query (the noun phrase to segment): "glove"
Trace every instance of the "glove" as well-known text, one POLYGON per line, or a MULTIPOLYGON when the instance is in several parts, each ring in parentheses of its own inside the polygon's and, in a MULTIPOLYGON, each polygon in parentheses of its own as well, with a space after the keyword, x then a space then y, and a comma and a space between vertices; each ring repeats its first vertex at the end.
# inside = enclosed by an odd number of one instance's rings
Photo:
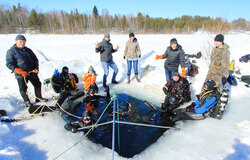
POLYGON ((36 69, 35 69, 30 72, 37 74, 38 74, 39 71, 36 69))
POLYGON ((224 86, 225 85, 227 81, 226 77, 223 76, 222 79, 222 85, 224 86))
POLYGON ((194 107, 197 105, 193 102, 188 106, 186 107, 186 111, 189 112, 190 112, 194 111, 194 107))
POLYGON ((59 74, 59 73, 58 69, 55 69, 54 74, 56 76, 60 75, 59 74))
POLYGON ((20 74, 24 77, 26 77, 30 75, 30 74, 25 71, 24 71, 20 68, 15 68, 14 73, 20 74))
POLYGON ((182 77, 186 78, 186 74, 185 67, 182 67, 182 71, 181 76, 182 77))
POLYGON ((126 57, 127 56, 122 57, 125 59, 126 57))
POLYGON ((141 55, 139 55, 139 58, 141 58, 141 55))
POLYGON ((156 55, 155 59, 158 60, 159 59, 163 59, 163 55, 156 55))

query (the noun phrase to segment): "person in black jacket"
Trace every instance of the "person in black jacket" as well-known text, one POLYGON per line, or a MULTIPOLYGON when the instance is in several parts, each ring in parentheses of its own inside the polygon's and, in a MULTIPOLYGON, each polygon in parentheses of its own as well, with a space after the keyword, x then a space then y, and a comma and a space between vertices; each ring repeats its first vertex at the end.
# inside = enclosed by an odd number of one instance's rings
POLYGON ((39 70, 39 64, 38 60, 36 56, 33 52, 32 50, 25 46, 26 42, 26 38, 22 35, 17 35, 15 40, 16 44, 15 44, 7 51, 6 58, 6 66, 14 73, 18 83, 20 93, 27 107, 32 107, 32 104, 26 92, 27 92, 27 85, 28 81, 30 81, 34 87, 35 90, 36 102, 43 101, 48 101, 48 99, 43 98, 41 92, 41 83, 37 74, 38 74, 39 70))
POLYGON ((117 66, 114 62, 113 60, 112 53, 116 52, 119 48, 119 47, 117 44, 116 49, 114 49, 112 44, 110 42, 110 34, 106 33, 104 36, 104 37, 103 41, 98 44, 97 42, 96 45, 96 49, 95 47, 96 53, 100 52, 100 59, 104 70, 103 83, 103 87, 106 88, 107 77, 109 73, 109 67, 111 67, 114 71, 112 79, 112 84, 116 84, 120 83, 116 81, 116 77, 118 72, 119 71, 117 66))
POLYGON ((171 112, 174 109, 180 106, 183 102, 187 102, 191 100, 190 95, 191 91, 190 93, 189 83, 187 79, 180 76, 178 72, 173 72, 173 79, 167 82, 163 88, 163 91, 165 94, 166 95, 164 103, 162 105, 162 110, 167 112, 171 112))
POLYGON ((171 74, 174 72, 178 72, 178 68, 180 64, 182 68, 182 71, 181 76, 185 78, 186 77, 185 66, 186 68, 185 61, 185 53, 182 48, 182 46, 178 44, 176 39, 174 37, 170 42, 170 46, 168 47, 163 55, 156 55, 155 59, 157 60, 160 59, 166 59, 164 66, 165 69, 166 79, 167 82, 172 79, 173 75, 171 74))
MULTIPOLYGON (((59 73, 57 69, 56 69, 52 78, 52 83, 56 84, 58 86, 58 90, 56 90, 60 93, 59 96, 58 100, 55 106, 56 107, 60 107, 68 96, 73 96, 69 98, 67 102, 70 108, 72 101, 73 101, 78 98, 84 96, 84 91, 78 89, 76 82, 77 83, 78 83, 78 79, 77 75, 73 74, 74 73, 69 73, 69 70, 67 66, 64 66, 61 73, 59 73)), ((71 111, 71 108, 70 109, 71 111)))

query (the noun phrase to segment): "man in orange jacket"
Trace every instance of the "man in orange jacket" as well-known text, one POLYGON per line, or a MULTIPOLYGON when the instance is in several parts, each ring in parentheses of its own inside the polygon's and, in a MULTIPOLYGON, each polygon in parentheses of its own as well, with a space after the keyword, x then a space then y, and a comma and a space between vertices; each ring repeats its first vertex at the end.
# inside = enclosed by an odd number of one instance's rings
POLYGON ((39 68, 39 64, 38 60, 36 56, 33 52, 32 50, 25 46, 26 42, 26 38, 22 35, 17 35, 15 40, 15 44, 7 51, 6 58, 6 66, 14 73, 18 83, 19 89, 19 91, 27 107, 31 107, 33 106, 29 99, 29 98, 26 92, 27 92, 27 85, 28 81, 30 81, 34 87, 35 90, 36 102, 43 101, 45 102, 49 100, 44 98, 43 99, 41 92, 41 83, 37 74, 38 74, 39 68))
POLYGON ((182 46, 178 44, 177 40, 174 37, 170 42, 170 46, 168 47, 163 55, 156 55, 155 59, 157 60, 160 59, 166 59, 164 66, 165 69, 166 79, 167 82, 172 79, 173 76, 172 75, 173 72, 178 72, 178 68, 180 64, 182 68, 182 71, 181 76, 185 78, 186 77, 185 66, 185 53, 182 48, 182 46))

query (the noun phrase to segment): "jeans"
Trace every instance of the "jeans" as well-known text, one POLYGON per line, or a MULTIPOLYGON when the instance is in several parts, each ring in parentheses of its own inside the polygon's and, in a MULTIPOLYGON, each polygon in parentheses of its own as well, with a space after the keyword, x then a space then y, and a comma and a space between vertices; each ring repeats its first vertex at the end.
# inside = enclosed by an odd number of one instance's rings
POLYGON ((102 62, 102 66, 104 70, 103 83, 107 84, 106 83, 107 81, 107 77, 109 73, 109 67, 111 67, 114 71, 112 79, 112 82, 115 81, 118 71, 119 71, 117 65, 113 62, 115 61, 111 61, 109 62, 102 62))
POLYGON ((127 75, 131 75, 132 64, 133 62, 133 67, 135 75, 136 74, 138 74, 138 60, 127 60, 127 64, 128 68, 127 67, 128 72, 127 70, 127 75))
POLYGON ((165 68, 166 82, 167 80, 167 82, 173 78, 172 73, 173 72, 169 71, 165 68))

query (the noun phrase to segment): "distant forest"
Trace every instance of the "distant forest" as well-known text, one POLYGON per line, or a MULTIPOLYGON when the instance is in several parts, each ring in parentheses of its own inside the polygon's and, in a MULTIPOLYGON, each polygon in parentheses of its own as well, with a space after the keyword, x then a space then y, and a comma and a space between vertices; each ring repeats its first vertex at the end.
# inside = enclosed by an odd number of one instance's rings
POLYGON ((169 33, 167 34, 176 33, 191 33, 201 31, 216 33, 223 33, 234 30, 239 31, 239 30, 250 31, 250 23, 244 19, 240 18, 229 23, 228 21, 222 18, 216 18, 196 16, 188 16, 186 15, 172 19, 164 18, 153 18, 148 15, 145 15, 139 12, 136 16, 132 15, 109 15, 108 10, 103 10, 101 15, 98 10, 94 5, 92 14, 80 14, 77 9, 73 10, 69 13, 62 11, 57 11, 57 10, 45 13, 39 12, 34 9, 30 11, 26 8, 21 6, 19 2, 18 6, 7 7, 3 5, 0 6, 0 33, 45 33, 68 34, 100 33, 109 32, 126 33, 130 32, 141 33, 169 33))

